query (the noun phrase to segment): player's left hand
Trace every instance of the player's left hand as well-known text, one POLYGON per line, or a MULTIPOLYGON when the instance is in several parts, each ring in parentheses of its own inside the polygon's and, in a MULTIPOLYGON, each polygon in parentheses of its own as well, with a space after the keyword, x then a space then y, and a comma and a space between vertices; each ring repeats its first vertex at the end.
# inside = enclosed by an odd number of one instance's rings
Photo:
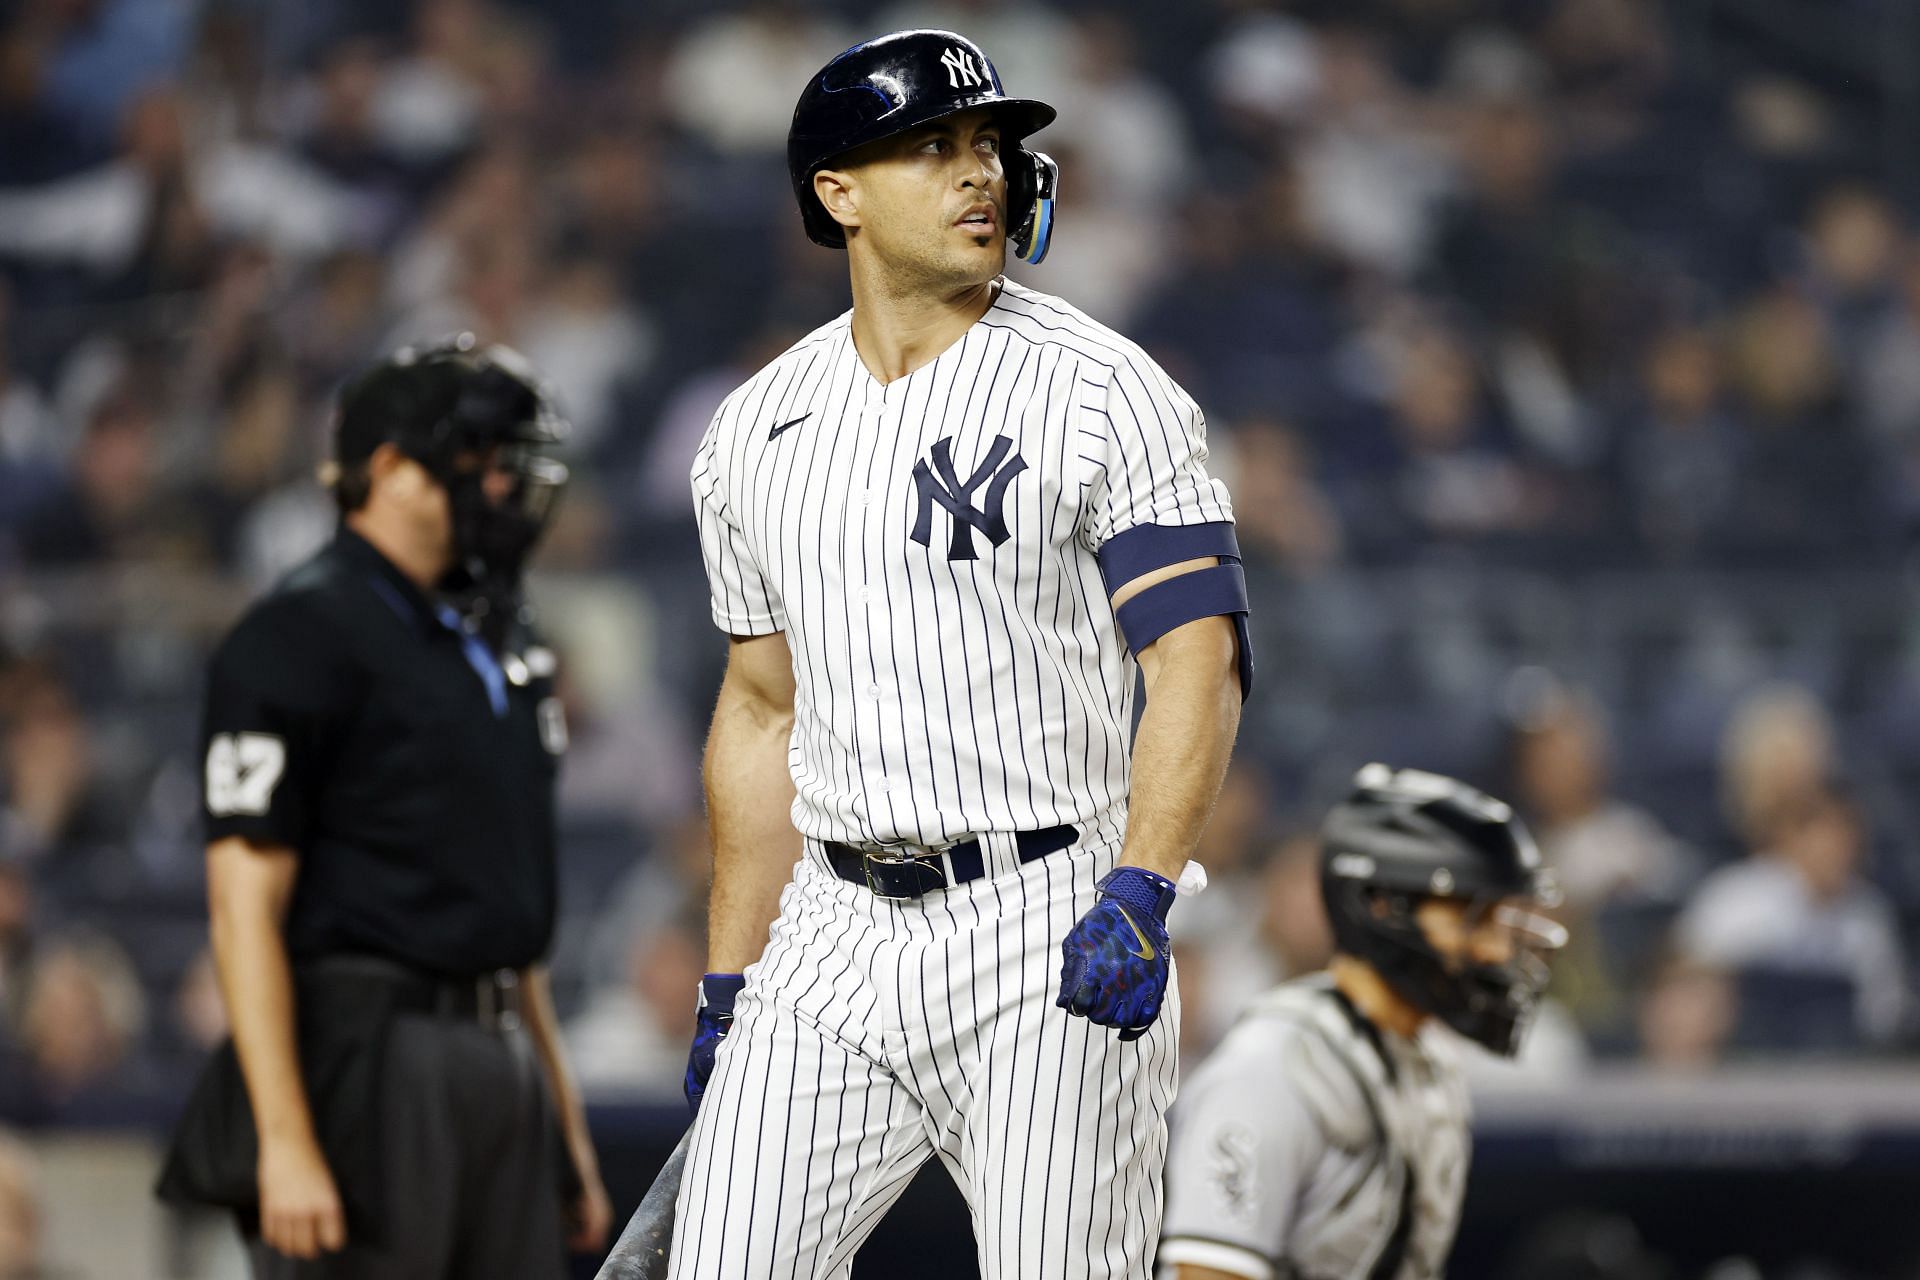
POLYGON ((1093 907, 1076 923, 1063 941, 1062 985, 1056 1005, 1100 1025, 1121 1028, 1121 1040, 1138 1039, 1154 1022, 1162 1009, 1170 973, 1170 939, 1165 920, 1175 896, 1175 882, 1143 868, 1122 865, 1107 874, 1098 884, 1100 895, 1093 907))
POLYGON ((719 1045, 731 1029, 734 1015, 734 1002, 744 987, 745 978, 740 974, 711 973, 704 976, 700 985, 695 1035, 684 1080, 684 1091, 691 1109, 697 1114, 709 1078, 713 1070, 719 1045))

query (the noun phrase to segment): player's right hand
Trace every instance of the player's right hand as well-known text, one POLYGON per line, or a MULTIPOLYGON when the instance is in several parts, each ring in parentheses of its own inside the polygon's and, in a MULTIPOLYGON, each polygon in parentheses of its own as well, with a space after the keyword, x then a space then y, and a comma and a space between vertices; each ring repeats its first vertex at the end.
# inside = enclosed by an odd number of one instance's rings
POLYGON ((344 1248, 347 1240, 343 1204, 322 1152, 310 1137, 296 1140, 262 1141, 257 1177, 261 1215, 261 1235, 267 1245, 286 1256, 307 1260, 344 1248))
POLYGON ((744 977, 739 974, 709 974, 701 980, 696 1018, 696 1029, 684 1083, 685 1094, 692 1110, 697 1113, 708 1080, 712 1072, 718 1047, 731 1029, 734 1016, 734 1001, 744 986, 744 977))
POLYGON ((1161 1011, 1171 971, 1170 942, 1165 920, 1176 891, 1174 882, 1138 866, 1118 866, 1099 881, 1097 902, 1071 929, 1062 943, 1063 962, 1057 1006, 1100 1025, 1119 1028, 1121 1040, 1136 1040, 1152 1026, 1161 1011))

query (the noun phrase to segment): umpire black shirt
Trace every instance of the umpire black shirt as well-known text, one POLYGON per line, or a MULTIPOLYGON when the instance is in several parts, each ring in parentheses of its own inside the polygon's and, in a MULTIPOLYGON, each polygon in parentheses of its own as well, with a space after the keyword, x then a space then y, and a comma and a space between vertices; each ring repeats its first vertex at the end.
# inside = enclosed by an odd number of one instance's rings
POLYGON ((242 618, 211 660, 204 727, 205 813, 210 842, 231 836, 293 848, 301 862, 284 932, 294 961, 341 953, 376 954, 448 977, 535 963, 549 948, 555 916, 554 782, 566 732, 552 690, 552 654, 535 646, 494 661, 373 546, 344 526, 326 549, 289 575, 242 618))

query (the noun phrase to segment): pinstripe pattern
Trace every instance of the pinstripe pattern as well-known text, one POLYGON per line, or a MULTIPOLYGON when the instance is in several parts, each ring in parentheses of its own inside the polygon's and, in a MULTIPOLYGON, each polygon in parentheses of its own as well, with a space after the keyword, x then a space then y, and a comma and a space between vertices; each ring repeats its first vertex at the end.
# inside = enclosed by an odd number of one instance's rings
POLYGON ((1140 524, 1197 524, 1232 519, 1225 488, 1205 473, 1204 423, 1193 401, 1132 343, 1056 300, 1009 283, 980 322, 937 360, 883 387, 863 367, 851 341, 850 313, 815 331, 725 400, 698 451, 692 480, 717 626, 740 636, 786 631, 796 661, 795 822, 804 835, 830 840, 944 845, 973 833, 1077 824, 1125 800, 1135 669, 1114 624, 1094 553, 1110 536, 1140 524), (1004 514, 1012 538, 971 561, 947 558, 951 516, 936 507, 928 546, 909 538, 920 505, 912 470, 945 438, 962 477, 975 468, 1002 435, 1029 466, 1007 487, 1004 514), (806 420, 770 439, 771 428, 805 415, 806 420))
POLYGON ((1118 633, 1096 558, 1104 541, 1136 525, 1231 521, 1226 490, 1205 473, 1204 425, 1196 405, 1135 346, 1059 301, 1008 283, 983 318, 936 360, 884 386, 867 373, 851 343, 850 312, 801 341, 725 400, 699 449, 692 480, 716 625, 738 636, 785 631, 795 665, 794 820, 809 845, 761 960, 751 968, 697 1120, 680 1202, 671 1274, 679 1280, 844 1277, 860 1244, 926 1159, 937 1156, 966 1195, 987 1280, 1146 1280, 1159 1230, 1166 1113, 1177 1083, 1178 997, 1137 1043, 1055 1008, 1062 938, 1090 905, 1122 846, 1136 668, 1118 633), (880 900, 828 871, 819 843, 943 845, 980 836, 989 876, 903 905, 880 900), (1068 823, 1082 833, 1075 848, 1021 865, 1012 834, 1068 823), (942 479, 939 498, 913 477, 916 465, 942 479))
POLYGON ((753 969, 697 1119, 679 1202, 671 1276, 678 1280, 790 1280, 846 1276, 854 1253, 927 1158, 937 1156, 968 1198, 984 1280, 1146 1280, 1161 1213, 1160 1171, 1167 1151, 1164 1114, 1176 1087, 1177 996, 1147 1035, 1134 1044, 1052 1007, 1060 938, 1094 899, 1094 883, 1118 855, 1112 840, 904 904, 889 903, 834 877, 809 856, 785 894, 768 948, 753 969))

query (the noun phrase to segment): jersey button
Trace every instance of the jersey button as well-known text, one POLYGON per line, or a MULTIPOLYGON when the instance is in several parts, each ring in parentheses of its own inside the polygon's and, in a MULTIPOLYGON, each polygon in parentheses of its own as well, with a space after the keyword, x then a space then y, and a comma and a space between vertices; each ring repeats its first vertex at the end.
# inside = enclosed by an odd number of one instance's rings
POLYGON ((858 591, 857 595, 859 600, 863 603, 867 603, 871 601, 873 593, 871 588, 867 587, 861 587, 858 591))
POLYGON ((871 403, 863 406, 860 412, 862 419, 870 425, 878 423, 885 415, 885 405, 876 403, 871 403))
POLYGON ((876 684, 870 684, 867 689, 868 696, 877 699, 883 695, 883 691, 880 685, 876 684))

